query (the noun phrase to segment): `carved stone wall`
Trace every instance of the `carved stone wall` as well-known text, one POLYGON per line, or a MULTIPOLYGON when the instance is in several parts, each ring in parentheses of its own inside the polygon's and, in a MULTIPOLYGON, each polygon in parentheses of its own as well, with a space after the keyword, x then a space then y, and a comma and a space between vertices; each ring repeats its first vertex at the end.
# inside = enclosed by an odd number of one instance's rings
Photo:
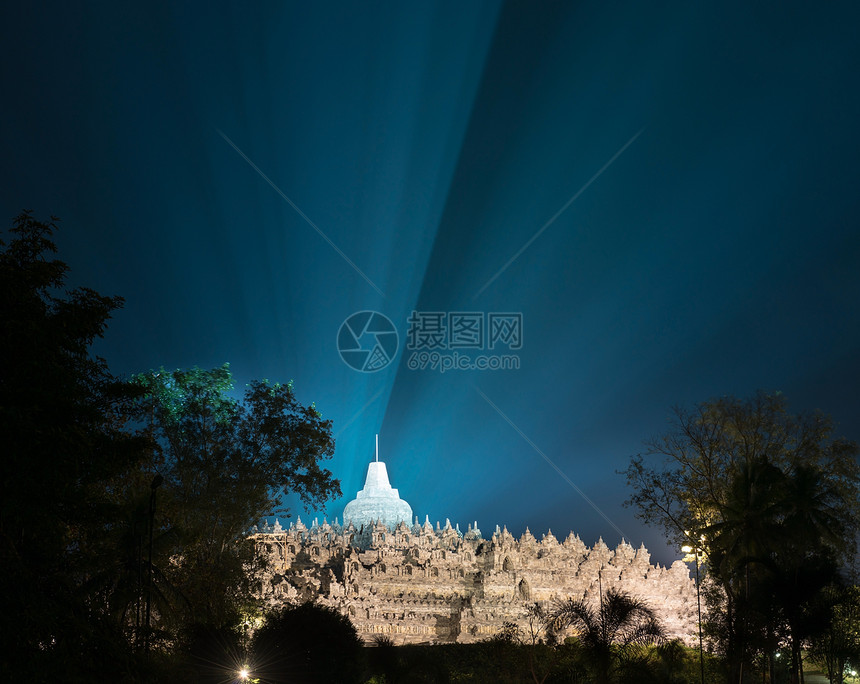
POLYGON ((611 551, 601 539, 591 549, 572 533, 561 543, 548 531, 539 542, 528 530, 518 539, 498 527, 490 539, 483 539, 479 530, 470 526, 465 535, 447 521, 445 527, 401 523, 392 530, 383 524, 369 525, 358 530, 352 525, 315 524, 309 528, 300 521, 286 529, 277 524, 254 532, 258 552, 269 556, 271 568, 260 580, 260 594, 272 605, 312 598, 347 615, 367 642, 382 634, 397 644, 413 643, 474 642, 496 635, 508 621, 525 626, 528 606, 537 602, 549 608, 554 600, 583 598, 598 603, 601 589, 618 588, 646 601, 655 610, 672 636, 693 644, 696 627, 696 589, 687 567, 679 560, 669 568, 652 565, 644 545, 635 550, 624 541, 611 551))

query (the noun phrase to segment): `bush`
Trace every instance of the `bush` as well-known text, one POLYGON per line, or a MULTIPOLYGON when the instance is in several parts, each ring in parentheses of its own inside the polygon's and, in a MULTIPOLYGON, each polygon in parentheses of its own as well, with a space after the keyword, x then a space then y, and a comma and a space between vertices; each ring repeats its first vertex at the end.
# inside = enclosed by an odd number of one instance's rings
POLYGON ((253 638, 251 664, 253 676, 260 679, 261 684, 276 684, 283 682, 309 684, 338 682, 346 684, 363 682, 363 655, 362 643, 349 619, 333 609, 310 602, 294 606, 289 606, 269 614, 253 638))

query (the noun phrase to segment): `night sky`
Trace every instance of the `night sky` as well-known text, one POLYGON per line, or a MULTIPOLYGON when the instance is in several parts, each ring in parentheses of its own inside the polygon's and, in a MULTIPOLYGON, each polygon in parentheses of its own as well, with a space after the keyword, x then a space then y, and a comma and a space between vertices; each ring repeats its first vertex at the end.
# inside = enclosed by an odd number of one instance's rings
POLYGON ((748 396, 758 389, 783 391, 796 412, 819 409, 834 416, 842 436, 860 440, 860 191, 860 6, 855 3, 512 3, 138 3, 9 3, 0 20, 0 159, 0 211, 7 225, 22 209, 61 217, 60 256, 72 266, 71 281, 127 300, 96 349, 120 375, 158 368, 231 366, 239 389, 251 379, 292 380, 299 399, 333 420, 338 449, 330 465, 346 496, 313 515, 338 516, 363 483, 376 432, 393 483, 421 519, 477 523, 486 536, 500 523, 515 534, 577 531, 586 543, 644 542, 662 563, 678 556, 621 505, 628 494, 621 470, 647 437, 665 432, 671 408, 725 395, 748 396), (519 370, 411 370, 408 320, 412 311, 454 313, 521 314, 521 348, 501 351, 518 357, 519 370), (398 355, 380 371, 359 373, 341 360, 337 334, 346 318, 365 309, 386 315, 398 330, 398 355))

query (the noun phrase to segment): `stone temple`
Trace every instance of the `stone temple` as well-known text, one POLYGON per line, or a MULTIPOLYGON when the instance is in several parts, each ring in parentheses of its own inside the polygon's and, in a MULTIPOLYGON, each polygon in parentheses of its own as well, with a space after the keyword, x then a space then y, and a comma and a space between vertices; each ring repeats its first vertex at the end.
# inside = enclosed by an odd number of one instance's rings
POLYGON ((692 643, 696 628, 696 589, 687 567, 679 560, 669 568, 652 565, 644 545, 635 550, 623 540, 612 550, 601 539, 591 548, 572 532, 561 542, 549 531, 538 540, 527 530, 519 539, 497 526, 490 538, 484 538, 476 523, 463 532, 447 520, 444 526, 413 518, 411 508, 390 485, 386 465, 378 460, 370 462, 364 487, 346 506, 343 524, 314 521, 309 529, 300 519, 284 529, 279 522, 253 531, 258 552, 269 557, 269 569, 260 577, 259 592, 271 606, 313 599, 347 614, 366 643, 383 636, 397 643, 470 643, 497 635, 507 623, 527 624, 528 608, 536 602, 549 608, 554 600, 584 598, 598 606, 600 592, 615 587, 646 601, 658 614, 671 636, 692 643))

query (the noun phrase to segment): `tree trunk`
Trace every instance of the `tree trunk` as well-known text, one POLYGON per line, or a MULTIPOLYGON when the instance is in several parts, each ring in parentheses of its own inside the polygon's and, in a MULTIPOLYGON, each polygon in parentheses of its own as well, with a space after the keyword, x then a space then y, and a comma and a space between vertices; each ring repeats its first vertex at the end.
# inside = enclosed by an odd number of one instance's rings
POLYGON ((845 663, 842 657, 837 657, 836 660, 837 669, 835 673, 835 680, 834 684, 843 684, 844 677, 845 663))
POLYGON ((798 641, 792 633, 791 640, 791 684, 799 684, 799 679, 798 675, 800 650, 798 641))

